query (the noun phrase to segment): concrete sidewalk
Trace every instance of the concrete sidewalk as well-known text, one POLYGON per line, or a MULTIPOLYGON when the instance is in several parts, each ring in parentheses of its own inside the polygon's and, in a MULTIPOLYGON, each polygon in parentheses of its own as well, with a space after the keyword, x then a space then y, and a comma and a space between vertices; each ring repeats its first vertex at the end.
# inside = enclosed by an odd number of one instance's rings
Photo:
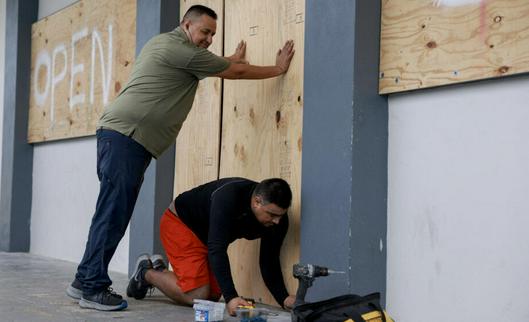
MULTIPOLYGON (((126 310, 117 312, 102 312, 80 308, 76 301, 66 296, 65 289, 73 278, 77 265, 73 263, 24 253, 10 253, 0 252, 0 321, 107 321, 111 320, 130 321, 163 321, 190 322, 194 321, 194 312, 192 308, 175 305, 162 294, 156 290, 153 295, 143 300, 137 300, 130 298, 126 298, 129 306, 126 310)), ((111 272, 110 275, 114 282, 113 287, 118 293, 124 296, 128 280, 125 274, 111 272)), ((274 312, 278 315, 268 317, 268 322, 290 322, 290 313, 275 309, 274 312)), ((225 321, 239 321, 225 313, 225 321)))

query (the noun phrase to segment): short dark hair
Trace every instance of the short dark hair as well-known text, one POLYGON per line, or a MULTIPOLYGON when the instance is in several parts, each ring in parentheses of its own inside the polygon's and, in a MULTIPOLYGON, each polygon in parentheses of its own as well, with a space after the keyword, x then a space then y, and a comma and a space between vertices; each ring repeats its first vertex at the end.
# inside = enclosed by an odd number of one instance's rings
POLYGON ((189 19, 197 18, 205 14, 214 19, 217 20, 217 15, 214 10, 208 7, 201 5, 192 5, 186 12, 182 19, 182 21, 189 19))
POLYGON ((272 178, 261 181, 254 189, 253 195, 261 197, 264 204, 272 203, 284 209, 289 208, 292 198, 292 193, 289 184, 284 180, 280 178, 272 178))

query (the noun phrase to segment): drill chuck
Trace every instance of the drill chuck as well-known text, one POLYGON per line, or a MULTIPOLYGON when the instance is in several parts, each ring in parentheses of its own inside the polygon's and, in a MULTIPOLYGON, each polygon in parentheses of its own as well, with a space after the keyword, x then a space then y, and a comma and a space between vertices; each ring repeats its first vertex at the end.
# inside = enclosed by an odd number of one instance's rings
POLYGON ((328 276, 329 272, 328 268, 325 267, 308 264, 302 265, 304 264, 295 264, 293 267, 293 274, 295 278, 313 278, 321 276, 328 276))
POLYGON ((328 276, 329 275, 329 271, 328 268, 319 266, 314 266, 314 277, 324 276, 328 276))

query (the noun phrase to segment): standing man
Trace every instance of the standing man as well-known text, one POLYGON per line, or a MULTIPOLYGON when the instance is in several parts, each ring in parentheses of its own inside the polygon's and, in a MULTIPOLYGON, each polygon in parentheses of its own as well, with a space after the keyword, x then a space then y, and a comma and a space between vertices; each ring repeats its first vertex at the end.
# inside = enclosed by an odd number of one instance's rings
POLYGON ((112 282, 108 275, 108 265, 129 223, 143 179, 144 173, 152 158, 157 158, 173 143, 192 105, 199 80, 209 76, 231 79, 263 79, 279 76, 287 71, 294 53, 292 41, 288 41, 277 53, 275 66, 256 66, 245 63, 246 44, 241 41, 234 55, 225 58, 217 56, 207 50, 216 32, 216 13, 208 7, 197 5, 187 11, 178 27, 173 31, 155 36, 146 44, 137 58, 128 82, 115 100, 107 106, 99 122, 97 132, 97 172, 100 183, 100 190, 84 253, 73 282, 67 289, 67 295, 78 300, 81 307, 106 311, 121 310, 127 307, 127 302, 110 288, 112 282))
POLYGON ((229 314, 234 315, 238 305, 249 305, 237 292, 233 283, 227 251, 229 244, 241 237, 250 240, 261 238, 259 260, 261 274, 266 285, 278 303, 285 308, 292 308, 296 296, 288 294, 284 282, 279 258, 281 246, 288 229, 288 220, 287 211, 291 203, 292 193, 287 182, 278 178, 268 179, 258 183, 244 178, 225 178, 205 184, 179 195, 170 205, 161 219, 160 234, 162 244, 173 271, 168 271, 158 258, 143 255, 138 258, 135 272, 129 282, 126 295, 139 299, 144 298, 149 288, 156 287, 178 304, 193 306, 193 299, 203 299, 218 300, 223 294, 229 314))

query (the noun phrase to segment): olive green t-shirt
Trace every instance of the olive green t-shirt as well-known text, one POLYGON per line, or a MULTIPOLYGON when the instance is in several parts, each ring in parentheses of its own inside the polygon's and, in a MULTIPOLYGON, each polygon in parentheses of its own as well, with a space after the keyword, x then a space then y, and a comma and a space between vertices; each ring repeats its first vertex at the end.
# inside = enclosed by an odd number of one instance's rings
POLYGON ((175 30, 154 37, 148 41, 137 58, 128 82, 119 94, 117 98, 106 107, 98 123, 98 128, 112 129, 132 138, 143 146, 156 158, 174 142, 192 106, 199 80, 221 72, 229 67, 229 61, 193 44, 181 28, 177 26, 175 30))

